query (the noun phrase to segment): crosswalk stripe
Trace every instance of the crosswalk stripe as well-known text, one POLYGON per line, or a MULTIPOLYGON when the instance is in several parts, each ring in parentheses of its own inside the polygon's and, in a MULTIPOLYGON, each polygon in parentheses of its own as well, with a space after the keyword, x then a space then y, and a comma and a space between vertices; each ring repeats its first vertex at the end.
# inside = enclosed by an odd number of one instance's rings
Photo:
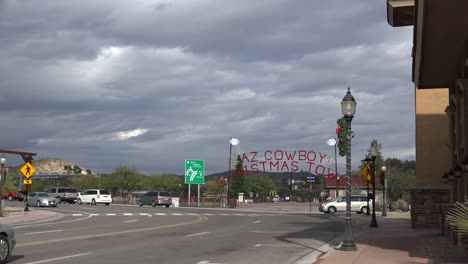
POLYGON ((157 215, 167 215, 164 213, 154 213, 157 215))
POLYGON ((82 216, 82 214, 73 214, 73 216, 82 216))
POLYGON ((226 216, 230 216, 230 214, 220 214, 218 215, 226 216))
POLYGON ((116 216, 116 214, 114 213, 107 213, 108 216, 116 216))
POLYGON ((170 213, 173 215, 181 215, 183 214, 177 213, 170 213))
POLYGON ((149 216, 151 214, 145 213, 139 213, 139 215, 145 216, 149 216))
POLYGON ((123 213, 123 215, 128 216, 132 216, 134 214, 130 213, 123 213))
POLYGON ((99 214, 90 214, 90 216, 99 216, 99 214))
POLYGON ((202 215, 210 215, 208 216, 214 215, 209 213, 205 213, 202 215))

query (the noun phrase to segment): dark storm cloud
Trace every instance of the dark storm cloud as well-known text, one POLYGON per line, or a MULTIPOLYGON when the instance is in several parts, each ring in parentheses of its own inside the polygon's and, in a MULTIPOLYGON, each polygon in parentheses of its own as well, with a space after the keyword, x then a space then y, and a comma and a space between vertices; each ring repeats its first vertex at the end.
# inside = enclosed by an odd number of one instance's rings
POLYGON ((332 149, 325 144, 326 139, 334 136, 336 121, 341 116, 340 103, 349 85, 358 103, 358 109, 353 124, 353 154, 363 156, 373 138, 378 139, 384 146, 384 155, 405 159, 414 156, 414 92, 410 77, 411 28, 396 30, 387 25, 385 4, 375 1, 245 1, 172 0, 156 1, 91 1, 0 1, 0 71, 1 89, 0 98, 1 122, 9 126, 2 131, 4 148, 39 152, 40 157, 58 157, 71 160, 84 167, 107 172, 122 164, 133 165, 147 173, 158 171, 181 173, 182 163, 185 158, 206 159, 209 172, 226 170, 229 137, 237 137, 242 141, 237 151, 260 151, 268 149, 311 149, 332 153, 332 149))

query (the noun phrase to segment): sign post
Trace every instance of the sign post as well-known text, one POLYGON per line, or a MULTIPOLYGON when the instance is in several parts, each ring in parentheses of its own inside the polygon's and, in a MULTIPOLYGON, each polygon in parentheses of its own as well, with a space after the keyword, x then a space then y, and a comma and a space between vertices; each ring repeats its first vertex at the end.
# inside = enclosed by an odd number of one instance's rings
POLYGON ((205 167, 204 160, 185 160, 185 184, 189 184, 188 199, 188 205, 190 205, 190 195, 191 184, 197 184, 198 186, 197 202, 197 206, 199 206, 200 194, 200 184, 204 184, 205 167))
POLYGON ((31 190, 32 181, 31 176, 35 173, 35 169, 33 165, 29 162, 27 162, 20 168, 20 172, 25 176, 23 177, 27 178, 23 180, 23 184, 26 185, 27 188, 25 202, 25 207, 24 211, 29 211, 28 196, 31 190))

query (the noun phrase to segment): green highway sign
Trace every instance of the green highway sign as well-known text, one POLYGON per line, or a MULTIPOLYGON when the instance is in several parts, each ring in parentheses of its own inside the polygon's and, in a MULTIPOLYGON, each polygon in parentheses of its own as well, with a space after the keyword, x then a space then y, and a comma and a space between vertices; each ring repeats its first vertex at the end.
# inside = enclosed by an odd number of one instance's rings
POLYGON ((185 160, 185 183, 188 184, 204 184, 204 173, 205 171, 204 160, 185 160))

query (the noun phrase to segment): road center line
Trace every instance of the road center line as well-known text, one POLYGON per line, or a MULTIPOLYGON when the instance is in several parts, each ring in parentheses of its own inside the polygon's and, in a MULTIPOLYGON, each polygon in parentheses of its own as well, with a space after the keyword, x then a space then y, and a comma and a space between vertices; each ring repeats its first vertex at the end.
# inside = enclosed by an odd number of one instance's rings
POLYGON ((40 234, 46 233, 59 232, 64 231, 62 230, 49 230, 47 231, 34 232, 26 233, 24 235, 40 234))
POLYGON ((127 223, 136 222, 140 220, 128 220, 130 221, 125 221, 122 223, 127 223))
POLYGON ((287 233, 286 231, 282 231, 266 230, 253 230, 255 231, 250 231, 248 232, 257 233, 262 233, 269 234, 267 233, 278 234, 282 234, 287 233))
POLYGON ((81 253, 83 254, 78 254, 66 256, 55 258, 49 259, 38 261, 26 263, 27 264, 36 264, 48 262, 52 262, 53 261, 66 259, 71 258, 83 256, 93 254, 91 253, 81 253))
POLYGON ((186 237, 189 237, 201 235, 211 233, 209 232, 202 232, 200 233, 193 234, 189 235, 186 235, 186 237))

